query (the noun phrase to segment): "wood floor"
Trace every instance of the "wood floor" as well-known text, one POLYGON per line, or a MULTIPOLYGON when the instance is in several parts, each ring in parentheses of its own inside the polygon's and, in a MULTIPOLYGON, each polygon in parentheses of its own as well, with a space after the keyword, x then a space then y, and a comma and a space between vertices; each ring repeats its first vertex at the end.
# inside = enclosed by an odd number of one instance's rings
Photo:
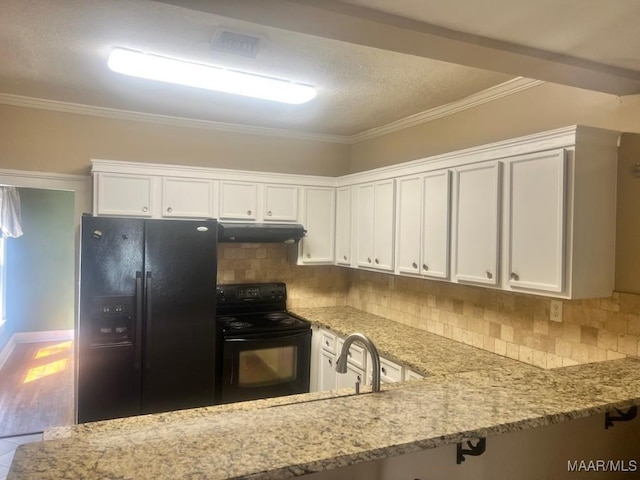
POLYGON ((74 423, 74 360, 72 341, 65 342, 27 343, 18 343, 0 371, 0 437, 40 432, 50 427, 57 426, 70 425, 74 423))

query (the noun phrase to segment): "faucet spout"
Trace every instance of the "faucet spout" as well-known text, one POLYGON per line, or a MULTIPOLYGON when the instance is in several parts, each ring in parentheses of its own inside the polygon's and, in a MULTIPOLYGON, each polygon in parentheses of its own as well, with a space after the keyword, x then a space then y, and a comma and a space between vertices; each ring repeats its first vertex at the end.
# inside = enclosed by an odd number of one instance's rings
POLYGON ((371 356, 373 362, 372 389, 373 392, 380 392, 380 358, 376 347, 372 341, 366 336, 360 333, 355 333, 348 336, 345 340, 343 346, 336 364, 336 371, 339 373, 347 373, 347 358, 350 346, 356 341, 362 344, 371 356))

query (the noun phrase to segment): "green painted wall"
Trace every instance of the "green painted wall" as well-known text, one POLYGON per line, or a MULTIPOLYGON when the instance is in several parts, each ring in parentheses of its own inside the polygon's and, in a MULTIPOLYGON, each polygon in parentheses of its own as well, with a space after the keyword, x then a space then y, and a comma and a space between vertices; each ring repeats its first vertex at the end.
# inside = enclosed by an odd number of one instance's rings
POLYGON ((69 329, 74 328, 74 192, 24 188, 19 188, 22 210, 22 227, 24 236, 7 240, 7 280, 6 301, 7 329, 9 333, 69 329))

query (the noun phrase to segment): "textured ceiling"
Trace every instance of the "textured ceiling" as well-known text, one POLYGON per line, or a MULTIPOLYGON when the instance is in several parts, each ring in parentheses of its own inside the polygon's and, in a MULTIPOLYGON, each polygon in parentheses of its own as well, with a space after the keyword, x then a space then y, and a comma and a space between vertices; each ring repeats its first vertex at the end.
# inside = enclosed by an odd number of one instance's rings
POLYGON ((520 75, 609 92, 636 92, 640 83, 640 27, 640 0, 476 0, 464 2, 411 0, 194 0, 3 0, 0 21, 0 93, 116 109, 236 124, 279 128, 305 132, 351 136, 474 94, 520 75), (125 77, 109 71, 105 64, 111 48, 120 46, 314 84, 319 89, 317 98, 304 105, 285 105, 125 77), (223 28, 260 36, 263 40, 258 55, 252 59, 211 50, 210 39, 223 28), (587 68, 574 66, 574 57, 588 62, 587 68), (539 50, 517 52, 517 47, 539 50))
POLYGON ((319 133, 352 135, 455 100, 508 80, 511 76, 343 42, 315 37, 235 20, 155 2, 140 0, 67 0, 54 2, 39 0, 3 0, 0 22, 0 45, 4 54, 0 69, 0 92, 32 97, 135 111, 232 123, 282 128, 319 133), (222 64, 262 74, 283 77, 316 85, 319 91, 317 98, 308 104, 293 106, 190 89, 121 76, 108 70, 105 62, 113 46, 123 46, 206 63, 222 64), (252 59, 211 51, 210 41, 215 29, 221 27, 259 35, 265 39, 257 57, 252 59))

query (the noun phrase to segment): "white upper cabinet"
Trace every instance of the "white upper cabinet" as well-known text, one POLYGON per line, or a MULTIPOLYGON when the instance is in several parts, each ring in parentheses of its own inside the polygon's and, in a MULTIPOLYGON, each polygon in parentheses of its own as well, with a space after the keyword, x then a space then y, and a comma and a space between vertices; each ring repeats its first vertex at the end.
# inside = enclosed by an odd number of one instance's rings
POLYGON ((379 182, 375 183, 375 204, 374 227, 374 264, 375 268, 386 270, 393 270, 394 264, 394 215, 395 211, 394 202, 395 195, 394 186, 394 180, 379 182))
POLYGON ((303 187, 303 224, 308 234, 300 241, 301 256, 301 262, 305 264, 320 263, 333 263, 334 259, 335 219, 335 192, 334 188, 316 187, 303 187))
POLYGON ((561 292, 563 288, 564 269, 565 191, 565 151, 563 149, 510 158, 507 163, 506 198, 508 213, 506 217, 509 237, 508 280, 510 286, 515 289, 522 288, 555 292, 561 292))
POLYGON ((421 262, 421 228, 423 181, 421 176, 397 179, 397 245, 396 255, 397 269, 399 273, 419 274, 421 262))
POLYGON ((447 279, 449 274, 450 228, 451 211, 450 206, 450 172, 446 170, 432 173, 425 176, 424 183, 422 225, 422 260, 420 266, 422 275, 436 278, 447 279))
POLYGON ((299 187, 288 185, 264 185, 263 219, 266 221, 289 221, 294 222, 298 220, 298 193, 299 187))
POLYGON ((497 286, 498 280, 499 214, 500 200, 500 164, 496 162, 484 162, 455 169, 455 198, 454 202, 455 214, 455 245, 454 249, 455 279, 464 282, 472 282, 497 286))
POLYGON ((351 220, 352 216, 352 203, 351 199, 352 191, 351 187, 343 187, 337 189, 336 196, 336 235, 335 239, 336 251, 336 263, 342 265, 351 265, 351 240, 352 224, 351 220))
POLYGON ((418 176, 397 179, 397 220, 397 237, 396 256, 398 273, 419 274, 436 278, 448 278, 449 270, 450 172, 445 170, 418 176))
POLYGON ((94 176, 96 201, 94 207, 98 215, 112 215, 146 217, 152 217, 153 176, 134 175, 111 173, 98 173, 94 176))
POLYGON ((356 203, 357 207, 355 213, 357 260, 358 266, 367 267, 373 267, 374 213, 374 184, 366 184, 356 186, 356 203))
POLYGON ((355 188, 357 192, 356 205, 357 262, 358 266, 384 270, 393 270, 394 200, 394 179, 374 183, 359 185, 355 188))
POLYGON ((175 217, 180 218, 212 218, 215 216, 213 212, 213 182, 209 180, 202 180, 186 178, 181 178, 163 177, 162 182, 162 216, 169 218, 175 217))
POLYGON ((253 221, 251 220, 256 220, 258 208, 257 206, 258 190, 258 185, 254 183, 237 182, 229 181, 220 181, 220 207, 219 218, 224 219, 253 221))

